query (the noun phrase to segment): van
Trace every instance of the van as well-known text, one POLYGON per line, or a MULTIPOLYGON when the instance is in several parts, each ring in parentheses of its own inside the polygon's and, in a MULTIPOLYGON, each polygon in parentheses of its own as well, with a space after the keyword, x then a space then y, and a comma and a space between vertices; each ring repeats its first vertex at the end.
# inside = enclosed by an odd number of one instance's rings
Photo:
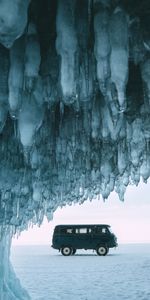
POLYGON ((62 255, 66 256, 73 255, 75 254, 77 249, 91 249, 95 250, 97 254, 101 256, 105 256, 108 252, 110 248, 117 247, 117 239, 115 235, 111 232, 110 225, 102 224, 99 224, 95 225, 57 225, 54 230, 52 241, 52 247, 61 251, 62 255))

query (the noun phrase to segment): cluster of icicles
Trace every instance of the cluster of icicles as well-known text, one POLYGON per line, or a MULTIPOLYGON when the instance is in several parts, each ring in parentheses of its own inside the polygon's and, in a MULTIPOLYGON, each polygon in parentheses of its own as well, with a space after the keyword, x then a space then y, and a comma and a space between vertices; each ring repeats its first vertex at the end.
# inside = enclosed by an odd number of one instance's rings
MULTIPOLYGON (((105 200, 114 189, 122 201, 127 186, 131 183, 138 185, 141 178, 146 182, 150 174, 150 55, 150 44, 143 34, 139 18, 131 18, 122 6, 114 6, 111 0, 96 0, 92 1, 84 0, 56 0, 56 14, 49 27, 46 26, 46 17, 35 7, 38 1, 20 0, 0 0, 0 138, 0 155, 1 159, 0 180, 1 199, 0 204, 0 225, 13 225, 15 230, 26 225, 30 219, 34 223, 41 223, 45 214, 51 219, 51 213, 59 206, 76 202, 81 203, 87 199, 92 199, 101 195, 105 200)), ((49 9, 54 6, 50 0, 49 9)))

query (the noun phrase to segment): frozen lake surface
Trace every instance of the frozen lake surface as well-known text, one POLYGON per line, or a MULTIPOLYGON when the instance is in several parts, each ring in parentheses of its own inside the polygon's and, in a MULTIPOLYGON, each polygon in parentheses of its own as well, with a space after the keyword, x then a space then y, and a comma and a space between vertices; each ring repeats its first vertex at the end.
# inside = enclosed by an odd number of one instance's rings
POLYGON ((91 251, 78 251, 76 256, 64 257, 56 251, 47 246, 16 246, 12 247, 12 259, 13 265, 17 274, 20 279, 22 284, 29 292, 32 300, 110 300, 120 300, 124 299, 133 300, 150 300, 150 244, 131 244, 129 245, 122 245, 115 249, 110 250, 108 255, 104 257, 100 257, 91 251))

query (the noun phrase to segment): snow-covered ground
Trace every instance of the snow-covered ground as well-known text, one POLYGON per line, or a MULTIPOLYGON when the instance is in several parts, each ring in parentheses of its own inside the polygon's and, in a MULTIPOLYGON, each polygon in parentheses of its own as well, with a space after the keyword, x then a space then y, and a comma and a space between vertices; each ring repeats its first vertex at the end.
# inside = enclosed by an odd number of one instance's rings
POLYGON ((78 251, 76 256, 64 257, 56 251, 47 246, 16 246, 12 247, 12 261, 16 272, 21 281, 22 285, 29 291, 32 300, 116 300, 120 300, 124 299, 133 300, 150 300, 150 244, 133 244, 128 245, 120 245, 116 250, 112 249, 106 257, 100 257, 91 251, 78 251))

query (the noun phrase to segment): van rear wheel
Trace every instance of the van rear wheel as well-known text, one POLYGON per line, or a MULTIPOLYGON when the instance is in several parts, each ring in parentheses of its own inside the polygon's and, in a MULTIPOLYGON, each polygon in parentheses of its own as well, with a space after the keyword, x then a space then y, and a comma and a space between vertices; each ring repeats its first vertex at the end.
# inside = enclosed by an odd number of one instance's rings
POLYGON ((62 246, 61 251, 62 255, 67 256, 71 255, 73 251, 71 247, 67 246, 63 247, 62 246))
POLYGON ((99 246, 96 250, 96 251, 99 256, 103 256, 107 255, 108 252, 108 248, 104 246, 99 246))

